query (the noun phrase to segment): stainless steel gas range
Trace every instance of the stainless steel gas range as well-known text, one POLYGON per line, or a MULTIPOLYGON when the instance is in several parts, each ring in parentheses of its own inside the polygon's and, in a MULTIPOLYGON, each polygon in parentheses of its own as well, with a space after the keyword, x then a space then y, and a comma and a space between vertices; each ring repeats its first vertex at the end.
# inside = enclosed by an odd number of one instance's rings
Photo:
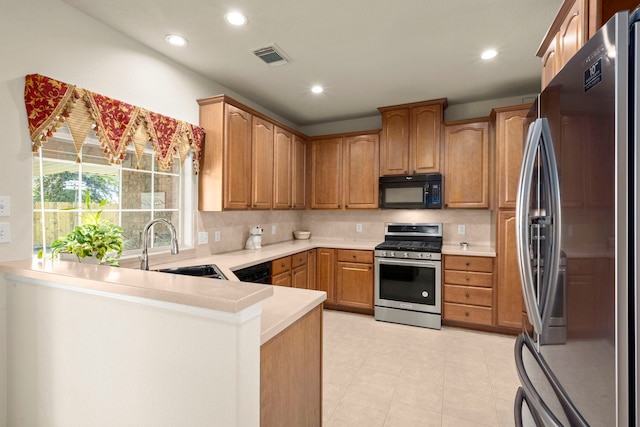
POLYGON ((441 329, 441 267, 442 223, 388 223, 385 227, 385 241, 375 247, 375 301, 374 314, 376 320, 437 329, 441 329))

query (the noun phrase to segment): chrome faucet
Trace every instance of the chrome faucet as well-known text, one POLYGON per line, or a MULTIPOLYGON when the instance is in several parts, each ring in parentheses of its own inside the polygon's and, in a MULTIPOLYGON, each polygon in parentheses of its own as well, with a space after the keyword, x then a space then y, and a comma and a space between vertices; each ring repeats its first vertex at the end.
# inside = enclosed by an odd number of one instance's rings
POLYGON ((167 220, 162 218, 158 218, 150 221, 146 225, 144 229, 143 236, 143 244, 142 255, 139 257, 141 262, 140 267, 141 270, 149 270, 148 255, 148 249, 149 231, 152 226, 157 223, 163 223, 167 225, 170 231, 172 243, 171 244, 171 254, 178 254, 179 250, 178 245, 176 232, 175 228, 171 222, 167 220))

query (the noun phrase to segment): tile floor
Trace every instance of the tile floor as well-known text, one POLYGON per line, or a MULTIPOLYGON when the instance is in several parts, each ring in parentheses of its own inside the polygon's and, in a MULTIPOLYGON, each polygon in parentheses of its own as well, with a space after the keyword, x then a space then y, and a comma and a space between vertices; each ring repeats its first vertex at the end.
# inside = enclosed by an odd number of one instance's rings
POLYGON ((515 337, 444 327, 440 330, 427 329, 376 321, 370 316, 324 310, 324 340, 323 425, 330 427, 389 427, 438 426, 447 427, 486 426, 513 426, 513 400, 519 383, 513 358, 513 348, 515 337))

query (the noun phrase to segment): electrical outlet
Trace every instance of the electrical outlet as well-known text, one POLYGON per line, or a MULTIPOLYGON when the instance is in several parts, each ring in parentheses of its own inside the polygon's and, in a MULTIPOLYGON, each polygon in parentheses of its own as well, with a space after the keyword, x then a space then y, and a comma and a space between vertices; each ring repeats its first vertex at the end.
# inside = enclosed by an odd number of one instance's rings
POLYGON ((458 224, 458 234, 460 235, 464 235, 466 232, 466 228, 464 224, 460 224, 459 226, 458 224))
POLYGON ((356 232, 362 232, 362 224, 356 224, 356 232))
POLYGON ((0 217, 10 216, 10 196, 0 196, 0 217))
POLYGON ((215 231, 214 236, 214 238, 215 242, 219 242, 221 239, 221 233, 218 229, 218 231, 215 231))
POLYGON ((272 225, 271 230, 271 234, 274 235, 276 234, 276 229, 277 231, 276 225, 272 225))
POLYGON ((11 238, 10 225, 9 223, 0 223, 0 243, 7 243, 11 242, 11 238))
POLYGON ((204 231, 200 231, 199 233, 198 231, 198 244, 207 244, 208 242, 208 232, 204 231))

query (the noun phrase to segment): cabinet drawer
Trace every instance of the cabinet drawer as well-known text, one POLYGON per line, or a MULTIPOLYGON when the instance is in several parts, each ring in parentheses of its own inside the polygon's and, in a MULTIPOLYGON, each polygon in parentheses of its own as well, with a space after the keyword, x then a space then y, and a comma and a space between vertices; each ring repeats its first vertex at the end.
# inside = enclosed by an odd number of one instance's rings
POLYGON ((492 287, 493 275, 489 273, 466 272, 462 271, 458 271, 444 270, 444 284, 452 284, 468 286, 492 287))
POLYGON ((305 251, 293 255, 291 256, 292 260, 291 263, 291 267, 294 268, 298 267, 302 265, 307 264, 307 251, 305 251))
POLYGON ((272 261, 272 271, 271 273, 273 277, 281 273, 289 271, 291 268, 291 263, 293 257, 289 256, 278 259, 272 261))
POLYGON ((445 302, 467 304, 490 307, 492 306, 492 289, 451 285, 446 284, 444 287, 444 298, 445 302))
POLYGON ((493 271, 493 258, 487 257, 459 256, 452 256, 445 256, 444 263, 444 269, 453 270, 474 271, 492 273, 493 271))
POLYGON ((373 251, 359 250, 338 250, 338 261, 345 262, 365 263, 372 264, 373 262, 373 251))
POLYGON ((470 323, 486 325, 492 325, 492 309, 487 307, 482 307, 452 303, 444 303, 444 319, 448 320, 465 322, 470 323))

